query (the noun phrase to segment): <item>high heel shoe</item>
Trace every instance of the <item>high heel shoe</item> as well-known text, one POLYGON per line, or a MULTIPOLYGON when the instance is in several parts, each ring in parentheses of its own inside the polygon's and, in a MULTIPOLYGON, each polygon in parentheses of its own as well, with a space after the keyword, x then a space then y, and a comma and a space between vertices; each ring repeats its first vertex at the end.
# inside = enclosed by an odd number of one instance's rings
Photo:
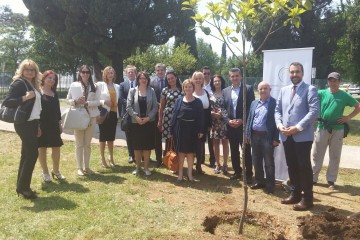
POLYGON ((108 166, 105 160, 101 160, 101 166, 104 168, 108 168, 108 166))
POLYGON ((56 173, 52 170, 51 173, 53 179, 55 179, 56 176, 56 179, 61 180, 65 180, 66 179, 60 172, 56 173))
POLYGON ((108 159, 110 167, 115 167, 115 164, 113 160, 112 161, 109 159, 108 159))
POLYGON ((51 182, 52 182, 51 179, 50 175, 47 173, 42 173, 42 175, 44 182, 48 183, 51 182))
POLYGON ((21 195, 26 199, 36 199, 38 197, 36 192, 31 190, 31 189, 28 191, 20 191, 16 190, 18 196, 21 195))

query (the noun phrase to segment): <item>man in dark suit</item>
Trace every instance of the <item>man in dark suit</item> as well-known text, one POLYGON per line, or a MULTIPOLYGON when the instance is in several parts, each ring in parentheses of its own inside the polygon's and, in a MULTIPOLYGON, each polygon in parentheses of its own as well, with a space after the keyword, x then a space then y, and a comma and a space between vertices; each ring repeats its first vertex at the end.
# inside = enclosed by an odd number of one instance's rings
MULTIPOLYGON (((243 116, 243 88, 246 87, 246 109, 248 114, 251 102, 255 99, 253 87, 249 85, 244 86, 241 82, 242 78, 241 74, 241 70, 238 68, 233 68, 229 70, 229 77, 231 81, 232 85, 224 89, 223 88, 224 101, 225 107, 228 113, 228 117, 229 119, 227 127, 227 136, 229 140, 230 146, 232 165, 235 173, 229 178, 233 180, 242 179, 242 168, 240 165, 240 156, 239 145, 243 145, 243 119, 246 119, 246 116, 243 116)), ((253 174, 252 169, 252 161, 250 145, 246 143, 245 154, 246 178, 248 183, 252 183, 252 178, 253 174)))
MULTIPOLYGON (((167 82, 165 78, 166 69, 165 65, 161 63, 157 63, 155 66, 155 71, 156 77, 151 80, 150 85, 154 90, 157 98, 158 103, 160 104, 160 98, 162 90, 167 86, 167 82)), ((155 152, 156 156, 157 166, 158 168, 162 163, 162 158, 163 154, 162 149, 162 134, 161 129, 159 129, 156 125, 155 134, 155 152)), ((155 123, 156 122, 158 122, 158 115, 156 115, 155 123)))
POLYGON ((289 197, 282 200, 281 204, 294 204, 293 209, 297 211, 305 211, 313 206, 313 175, 310 157, 312 144, 314 137, 314 122, 319 114, 319 100, 316 87, 306 84, 303 80, 304 71, 301 63, 292 62, 289 69, 291 82, 294 84, 282 88, 280 91, 275 112, 275 120, 280 133, 280 137, 284 145, 285 155, 290 181, 294 188, 289 197))
MULTIPOLYGON (((118 110, 120 114, 120 117, 123 117, 126 112, 126 106, 128 93, 130 88, 132 88, 136 87, 136 67, 132 65, 127 65, 125 69, 126 74, 127 76, 127 80, 126 80, 120 84, 120 90, 119 99, 118 110)), ((128 163, 133 163, 134 161, 134 150, 131 144, 131 135, 129 131, 131 131, 130 128, 127 132, 126 130, 125 133, 128 151, 129 157, 128 163)))
POLYGON ((252 161, 255 171, 255 179, 256 183, 249 188, 253 189, 258 189, 265 188, 266 193, 273 193, 275 185, 275 174, 274 151, 274 147, 279 146, 279 132, 276 126, 274 115, 276 104, 276 100, 270 96, 271 88, 268 82, 260 82, 258 86, 258 91, 260 95, 260 99, 256 99, 251 103, 249 115, 246 127, 246 134, 248 142, 251 144, 252 152, 252 161), (264 179, 263 160, 265 164, 266 180, 264 179))

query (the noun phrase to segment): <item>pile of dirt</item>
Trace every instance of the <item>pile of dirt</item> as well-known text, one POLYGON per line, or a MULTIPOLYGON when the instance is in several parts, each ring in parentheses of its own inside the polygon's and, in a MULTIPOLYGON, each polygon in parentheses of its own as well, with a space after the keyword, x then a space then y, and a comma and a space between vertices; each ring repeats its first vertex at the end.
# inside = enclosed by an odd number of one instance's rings
MULTIPOLYGON (((287 239, 286 235, 288 231, 288 227, 280 222, 276 218, 265 213, 259 212, 252 212, 248 211, 245 220, 246 224, 250 224, 259 226, 266 229, 266 233, 269 239, 275 239, 280 240, 287 239)), ((204 227, 204 231, 216 235, 220 235, 216 231, 217 227, 222 224, 239 224, 241 213, 240 211, 233 212, 223 211, 212 211, 209 215, 208 214, 202 224, 204 227)))
MULTIPOLYGON (((264 229, 268 239, 272 239, 281 240, 298 238, 305 239, 315 239, 319 240, 338 239, 359 239, 360 233, 360 217, 347 218, 347 217, 341 214, 334 208, 330 208, 329 210, 319 215, 309 215, 296 218, 298 221, 299 232, 294 234, 294 232, 289 228, 293 228, 296 226, 290 226, 277 218, 266 213, 260 212, 252 212, 248 211, 246 215, 246 224, 249 224, 259 226, 264 229)), ((228 212, 230 211, 211 211, 205 218, 202 224, 205 232, 208 232, 219 237, 224 233, 216 229, 222 224, 239 224, 241 213, 240 211, 228 212)))
POLYGON ((337 212, 335 208, 330 208, 329 210, 320 215, 309 215, 301 217, 298 217, 299 223, 300 232, 301 236, 305 239, 315 239, 319 240, 336 239, 360 239, 360 219, 357 217, 349 218, 337 212))

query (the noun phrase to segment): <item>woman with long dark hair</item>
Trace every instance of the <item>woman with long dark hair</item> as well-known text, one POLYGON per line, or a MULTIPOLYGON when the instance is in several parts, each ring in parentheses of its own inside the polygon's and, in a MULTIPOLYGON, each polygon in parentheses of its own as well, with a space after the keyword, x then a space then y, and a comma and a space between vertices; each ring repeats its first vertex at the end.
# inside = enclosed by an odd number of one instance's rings
POLYGON ((68 92, 67 99, 71 106, 81 107, 85 108, 88 112, 90 116, 90 121, 89 125, 86 129, 80 130, 74 130, 75 140, 76 153, 77 165, 77 172, 78 176, 83 176, 86 174, 92 175, 94 173, 90 168, 91 140, 93 135, 93 131, 96 123, 96 118, 99 114, 98 106, 100 105, 100 93, 97 88, 92 78, 91 69, 86 65, 82 65, 79 69, 77 81, 71 84, 68 92))
POLYGON ((171 138, 169 138, 170 134, 170 122, 175 102, 178 97, 182 97, 182 89, 180 80, 177 75, 175 71, 170 71, 165 74, 165 79, 167 82, 167 86, 162 90, 160 100, 159 115, 159 119, 157 125, 159 129, 162 133, 162 137, 166 140, 166 146, 164 152, 164 156, 170 149, 170 144, 171 138))
POLYGON ((41 99, 42 109, 40 117, 40 125, 42 132, 42 134, 39 139, 39 161, 43 172, 42 175, 44 182, 51 182, 51 180, 47 164, 47 148, 52 148, 52 153, 51 155, 53 164, 53 168, 51 172, 52 177, 62 181, 66 178, 59 172, 60 152, 60 148, 63 144, 61 137, 62 130, 61 121, 61 113, 58 95, 57 96, 56 90, 58 82, 58 77, 56 73, 52 70, 48 70, 43 73, 41 81, 41 99))
POLYGON ((23 109, 27 112, 26 121, 21 123, 14 123, 14 127, 21 140, 21 155, 18 173, 16 191, 18 195, 20 194, 27 199, 33 199, 37 198, 37 193, 30 188, 32 175, 38 156, 38 138, 41 134, 41 130, 39 125, 39 121, 41 112, 41 96, 39 86, 41 75, 38 66, 35 62, 29 59, 25 59, 20 64, 13 78, 13 82, 10 86, 9 91, 2 104, 7 107, 15 108, 23 104, 28 103, 26 109, 23 109))

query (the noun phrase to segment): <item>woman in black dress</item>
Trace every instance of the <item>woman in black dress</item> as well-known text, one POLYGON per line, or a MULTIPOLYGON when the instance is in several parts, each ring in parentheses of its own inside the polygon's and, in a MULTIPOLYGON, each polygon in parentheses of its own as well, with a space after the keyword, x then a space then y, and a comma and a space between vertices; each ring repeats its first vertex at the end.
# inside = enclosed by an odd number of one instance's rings
POLYGON ((138 175, 141 168, 141 159, 144 158, 144 172, 146 176, 152 175, 149 169, 149 164, 151 149, 155 149, 155 117, 158 111, 158 104, 154 89, 149 86, 150 78, 146 72, 139 72, 136 79, 137 86, 129 90, 126 109, 132 120, 130 135, 131 133, 131 139, 134 150, 136 164, 136 168, 133 172, 134 175, 138 175))
POLYGON ((194 154, 198 148, 196 143, 204 134, 204 112, 201 100, 193 96, 193 94, 195 87, 193 82, 189 79, 188 79, 183 82, 182 88, 183 88, 184 97, 178 98, 175 103, 174 109, 170 124, 170 132, 171 136, 174 136, 175 145, 175 149, 179 161, 178 182, 183 182, 183 166, 185 157, 187 158, 188 172, 188 177, 189 181, 193 181, 192 168, 194 161, 194 154))
POLYGON ((3 102, 3 105, 7 107, 16 108, 20 105, 23 105, 27 114, 25 122, 18 123, 14 123, 14 127, 21 140, 21 155, 18 173, 16 191, 18 195, 20 194, 27 199, 33 199, 37 198, 37 193, 30 188, 33 171, 38 157, 38 138, 41 134, 41 130, 39 126, 39 122, 41 110, 41 97, 39 89, 39 84, 41 75, 37 64, 28 58, 21 62, 18 69, 17 69, 8 93, 3 102))
POLYGON ((60 152, 60 148, 63 144, 61 137, 62 130, 61 121, 61 113, 58 96, 57 95, 56 90, 58 82, 58 76, 53 70, 49 70, 44 72, 42 77, 41 84, 41 97, 42 111, 40 117, 40 127, 42 131, 42 134, 39 138, 39 159, 42 170, 43 171, 42 175, 44 182, 51 182, 51 180, 47 164, 47 148, 52 148, 52 154, 51 154, 53 165, 53 169, 51 170, 51 174, 54 179, 63 180, 66 178, 61 174, 59 170, 60 152))

